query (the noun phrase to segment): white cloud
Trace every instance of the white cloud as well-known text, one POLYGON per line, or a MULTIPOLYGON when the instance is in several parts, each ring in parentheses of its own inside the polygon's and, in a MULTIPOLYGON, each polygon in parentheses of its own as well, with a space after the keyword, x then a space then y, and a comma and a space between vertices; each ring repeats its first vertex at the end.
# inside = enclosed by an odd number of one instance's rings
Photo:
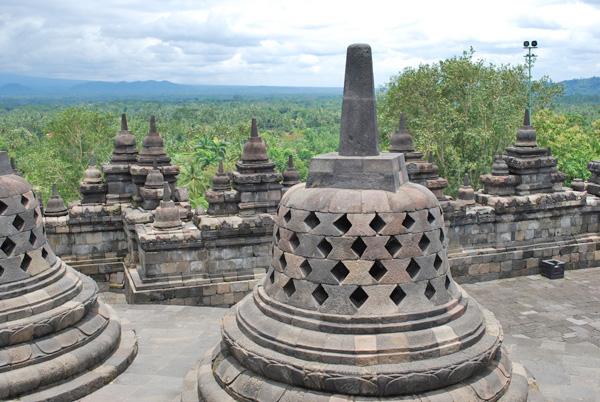
POLYGON ((260 0, 253 2, 238 0, 186 0, 167 2, 156 0, 111 0, 91 2, 64 0, 60 2, 4 0, 0 15, 0 71, 51 77, 99 80, 124 80, 165 79, 183 83, 204 83, 270 85, 343 86, 345 50, 350 43, 369 42, 373 49, 376 84, 382 84, 405 67, 434 62, 459 54, 473 45, 478 56, 497 63, 523 63, 522 41, 536 39, 540 44, 534 75, 547 74, 556 81, 597 75, 600 46, 600 6, 593 0, 506 0, 499 2, 472 0, 403 2, 342 0, 287 2, 276 0, 260 0))

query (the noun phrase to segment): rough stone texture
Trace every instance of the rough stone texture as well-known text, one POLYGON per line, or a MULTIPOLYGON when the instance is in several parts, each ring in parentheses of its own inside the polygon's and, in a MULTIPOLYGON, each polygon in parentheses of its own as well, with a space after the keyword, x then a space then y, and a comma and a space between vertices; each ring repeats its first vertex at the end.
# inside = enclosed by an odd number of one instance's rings
POLYGON ((565 191, 555 193, 505 197, 477 193, 477 204, 466 206, 451 201, 443 206, 446 225, 446 242, 448 249, 449 263, 454 277, 460 282, 472 282, 535 274, 539 273, 540 262, 544 259, 554 258, 567 262, 567 269, 587 268, 594 266, 600 254, 595 251, 600 247, 598 235, 598 218, 600 210, 600 200, 582 192, 565 191))
POLYGON ((415 151, 412 136, 406 128, 405 117, 403 112, 400 117, 399 127, 391 139, 390 153, 404 153, 407 174, 410 181, 422 185, 426 187, 435 194, 438 200, 443 201, 448 198, 443 194, 443 190, 448 186, 447 180, 439 177, 438 173, 439 169, 433 162, 433 156, 431 153, 428 161, 423 160, 423 153, 415 151))
POLYGON ((137 224, 135 228, 135 243, 138 249, 139 265, 137 269, 131 268, 126 270, 126 292, 128 301, 132 303, 159 303, 205 305, 232 305, 243 298, 265 274, 270 262, 273 227, 273 218, 267 214, 251 217, 213 217, 206 215, 197 217, 196 224, 189 222, 179 229, 157 230, 150 224, 137 224))
MULTIPOLYGON (((453 399, 478 401, 527 400, 527 379, 518 365, 513 366, 502 344, 502 329, 491 313, 483 309, 454 282, 450 273, 444 243, 444 226, 442 210, 436 196, 423 186, 401 180, 406 177, 403 155, 373 155, 367 152, 365 157, 327 154, 319 173, 331 168, 332 178, 298 185, 287 191, 282 199, 275 218, 273 255, 267 276, 222 319, 222 342, 205 355, 197 370, 196 398, 206 401, 238 400, 243 401, 297 400, 328 401, 338 394, 344 397, 359 396, 364 400, 397 399, 453 395, 453 399), (369 174, 376 172, 392 179, 383 189, 374 189, 373 180, 349 180, 345 173, 351 165, 369 174)), ((346 83, 361 68, 372 69, 370 59, 348 57, 348 62, 360 65, 347 67, 346 83)), ((342 135, 339 140, 351 149, 352 137, 342 135)), ((348 51, 365 50, 365 45, 353 45, 348 51)), ((358 121, 360 116, 343 115, 342 119, 358 121)), ((372 80, 364 84, 373 87, 372 80)))
MULTIPOLYGON (((45 237, 40 206, 29 184, 11 172, 0 172, 0 204, 2 208, 0 219, 5 221, 0 232, 0 399, 16 398, 29 401, 69 401, 90 393, 113 379, 129 365, 138 350, 132 333, 123 334, 117 317, 102 303, 97 300, 98 288, 91 279, 75 271, 54 254, 45 237)), ((0 152, 0 162, 8 161, 7 152, 0 152)))

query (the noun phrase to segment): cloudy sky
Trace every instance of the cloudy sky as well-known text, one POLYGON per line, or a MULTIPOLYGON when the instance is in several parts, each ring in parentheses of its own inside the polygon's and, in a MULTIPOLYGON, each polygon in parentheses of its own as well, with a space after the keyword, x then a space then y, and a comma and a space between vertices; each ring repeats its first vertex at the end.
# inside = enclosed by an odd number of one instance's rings
POLYGON ((455 0, 451 1, 309 0, 183 0, 177 1, 155 0, 2 0, 0 4, 0 72, 43 77, 114 81, 163 80, 187 84, 326 86, 342 87, 346 46, 358 42, 369 43, 373 50, 376 85, 381 85, 403 68, 445 59, 473 47, 477 57, 496 64, 505 63, 516 64, 524 62, 523 40, 537 40, 539 44, 533 77, 548 75, 555 81, 600 75, 600 0, 455 0))

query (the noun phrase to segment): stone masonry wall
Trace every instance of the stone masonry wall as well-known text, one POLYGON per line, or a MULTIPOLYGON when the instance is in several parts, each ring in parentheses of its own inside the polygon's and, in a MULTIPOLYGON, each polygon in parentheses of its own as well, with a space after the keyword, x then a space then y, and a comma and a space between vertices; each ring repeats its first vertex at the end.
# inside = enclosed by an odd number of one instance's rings
POLYGON ((162 231, 155 230, 151 225, 138 224, 135 231, 138 248, 139 262, 137 269, 127 269, 126 294, 129 303, 157 303, 203 305, 232 305, 243 298, 265 274, 271 260, 272 246, 273 218, 268 214, 263 214, 253 217, 203 217, 197 222, 200 229, 190 222, 186 223, 181 229, 162 231))
POLYGON ((96 279, 108 281, 111 274, 123 271, 123 259, 127 252, 127 242, 125 233, 123 229, 120 205, 82 205, 75 203, 69 207, 69 215, 58 217, 45 217, 45 226, 48 242, 56 254, 79 271, 96 279))
POLYGON ((478 202, 489 205, 475 205, 464 208, 453 208, 452 204, 446 205, 444 209, 449 262, 454 278, 459 282, 472 282, 527 275, 538 274, 541 261, 547 259, 557 259, 566 262, 566 269, 577 269, 595 266, 600 257, 600 239, 597 235, 599 226, 600 200, 582 193, 568 192, 505 198, 501 197, 483 197, 478 193, 478 202))

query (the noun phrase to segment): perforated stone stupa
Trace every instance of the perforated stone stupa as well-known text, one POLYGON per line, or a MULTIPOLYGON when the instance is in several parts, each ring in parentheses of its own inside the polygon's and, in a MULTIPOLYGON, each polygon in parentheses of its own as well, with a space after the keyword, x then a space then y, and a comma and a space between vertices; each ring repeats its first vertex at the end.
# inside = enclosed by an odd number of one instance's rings
POLYGON ((126 114, 123 112, 121 122, 121 130, 114 139, 114 148, 113 153, 110 158, 110 162, 101 164, 107 185, 107 194, 106 198, 108 203, 114 203, 130 201, 133 193, 133 184, 130 172, 130 167, 137 163, 137 159, 138 151, 136 145, 136 139, 128 128, 126 114))
POLYGON ((389 400, 520 401, 527 399, 527 381, 522 367, 511 362, 502 344, 502 330, 497 320, 464 292, 451 278, 444 243, 444 225, 440 204, 435 195, 425 187, 408 181, 403 153, 378 154, 371 48, 367 45, 359 44, 348 47, 339 153, 331 153, 312 158, 306 185, 298 185, 286 192, 277 210, 272 263, 265 279, 224 317, 222 324, 222 342, 206 354, 199 365, 194 390, 184 388, 183 400, 224 401, 311 401, 354 400, 368 401, 389 400), (364 115, 368 123, 360 124, 364 115))
POLYGON ((71 401, 76 400, 110 382, 130 364, 138 349, 133 332, 122 333, 119 320, 112 310, 98 300, 98 288, 94 281, 67 265, 53 253, 45 236, 40 206, 30 185, 21 177, 14 174, 6 152, 0 152, 0 400, 18 398, 22 401, 71 401))

